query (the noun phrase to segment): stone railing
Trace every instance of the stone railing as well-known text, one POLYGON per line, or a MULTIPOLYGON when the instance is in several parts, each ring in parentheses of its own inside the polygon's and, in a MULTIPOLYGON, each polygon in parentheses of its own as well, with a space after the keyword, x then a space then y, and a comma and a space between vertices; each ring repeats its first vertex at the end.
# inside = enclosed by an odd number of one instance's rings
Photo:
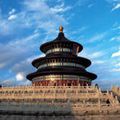
POLYGON ((79 103, 79 105, 81 101, 82 105, 87 104, 95 104, 93 103, 102 104, 100 105, 105 104, 108 100, 109 104, 113 106, 118 105, 119 102, 118 102, 117 98, 113 96, 113 94, 108 91, 109 92, 103 93, 102 94, 101 90, 94 86, 58 86, 18 86, 16 87, 6 87, 0 88, 0 100, 1 102, 6 101, 13 101, 18 102, 22 101, 27 102, 34 102, 34 101, 38 103, 40 102, 43 103, 60 103, 69 101, 71 103, 75 103, 73 104, 79 103))
POLYGON ((113 92, 119 96, 120 98, 120 87, 112 87, 112 92, 113 92))
POLYGON ((98 98, 98 96, 103 98, 106 97, 101 94, 101 91, 94 86, 70 86, 72 87, 64 86, 19 86, 21 87, 17 86, 19 87, 5 87, 0 89, 0 100, 7 99, 5 100, 9 99, 7 100, 18 99, 20 100, 25 99, 23 100, 28 99, 79 99, 80 97, 80 99, 84 98, 82 99, 91 98, 98 98))

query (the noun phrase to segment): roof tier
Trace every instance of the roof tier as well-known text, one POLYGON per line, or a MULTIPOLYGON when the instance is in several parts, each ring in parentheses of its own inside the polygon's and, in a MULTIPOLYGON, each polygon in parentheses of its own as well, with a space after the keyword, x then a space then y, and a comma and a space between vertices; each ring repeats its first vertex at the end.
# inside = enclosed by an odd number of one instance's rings
POLYGON ((71 62, 79 64, 84 66, 85 68, 91 65, 91 61, 88 59, 81 57, 76 56, 72 56, 68 54, 67 55, 60 53, 62 54, 55 54, 53 55, 52 53, 52 56, 48 56, 39 58, 34 60, 32 63, 33 66, 37 68, 39 67, 39 65, 47 63, 51 61, 52 60, 60 61, 61 62, 71 62))
POLYGON ((65 37, 63 32, 60 32, 58 35, 58 36, 55 40, 48 42, 45 43, 40 46, 40 50, 45 53, 49 50, 55 47, 60 45, 60 46, 64 48, 65 47, 69 48, 74 49, 75 46, 77 48, 77 52, 79 52, 83 49, 82 45, 76 42, 69 40, 65 37))
POLYGON ((53 66, 45 68, 40 69, 35 72, 28 75, 27 78, 27 79, 31 80, 36 77, 47 75, 77 75, 86 77, 92 80, 96 79, 97 77, 95 74, 88 72, 84 69, 75 67, 67 67, 63 66, 59 67, 61 66, 57 67, 51 67, 53 66))

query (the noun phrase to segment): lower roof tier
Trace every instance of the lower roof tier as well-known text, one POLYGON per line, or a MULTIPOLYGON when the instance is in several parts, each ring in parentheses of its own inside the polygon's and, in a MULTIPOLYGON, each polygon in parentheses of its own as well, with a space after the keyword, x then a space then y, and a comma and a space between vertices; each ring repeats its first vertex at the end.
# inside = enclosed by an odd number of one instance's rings
POLYGON ((74 75, 77 75, 87 77, 89 79, 93 80, 97 78, 97 76, 95 74, 87 72, 86 70, 78 68, 72 67, 50 67, 46 68, 40 69, 36 72, 32 73, 28 75, 27 74, 27 79, 31 80, 36 77, 47 75, 72 75, 70 74, 74 75))

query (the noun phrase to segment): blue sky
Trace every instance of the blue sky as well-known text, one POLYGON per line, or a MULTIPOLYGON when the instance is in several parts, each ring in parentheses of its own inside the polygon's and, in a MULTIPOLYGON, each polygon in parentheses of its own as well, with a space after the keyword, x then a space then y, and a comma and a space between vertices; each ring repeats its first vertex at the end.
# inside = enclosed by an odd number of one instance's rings
POLYGON ((23 85, 27 85, 31 83, 25 78, 28 73, 35 71, 35 69, 31 64, 32 60, 39 57, 44 55, 39 50, 39 46, 43 43, 52 40, 57 36, 58 32, 58 27, 62 24, 64 27, 64 32, 67 38, 80 43, 84 46, 83 51, 78 55, 89 58, 92 62, 92 64, 87 70, 95 73, 99 76, 93 83, 97 83, 104 89, 111 88, 112 85, 120 86, 120 0, 64 0, 66 1, 60 0, 0 0, 0 61, 0 84, 6 86, 23 85))

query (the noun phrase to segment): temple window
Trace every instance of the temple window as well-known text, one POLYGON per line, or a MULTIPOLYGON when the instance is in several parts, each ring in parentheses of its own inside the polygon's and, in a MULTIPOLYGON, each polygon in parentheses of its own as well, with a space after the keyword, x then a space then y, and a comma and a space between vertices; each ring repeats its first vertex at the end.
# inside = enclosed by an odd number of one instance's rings
POLYGON ((60 48, 54 48, 47 51, 46 54, 48 54, 54 52, 68 52, 72 51, 68 48, 62 48, 58 47, 60 48))
MULTIPOLYGON (((81 65, 76 63, 64 62, 57 62, 57 60, 52 60, 51 62, 47 64, 43 64, 38 67, 38 69, 43 68, 50 66, 68 66, 79 67, 84 69, 85 67, 81 65)), ((59 60, 62 61, 62 60, 63 59, 59 60)))

